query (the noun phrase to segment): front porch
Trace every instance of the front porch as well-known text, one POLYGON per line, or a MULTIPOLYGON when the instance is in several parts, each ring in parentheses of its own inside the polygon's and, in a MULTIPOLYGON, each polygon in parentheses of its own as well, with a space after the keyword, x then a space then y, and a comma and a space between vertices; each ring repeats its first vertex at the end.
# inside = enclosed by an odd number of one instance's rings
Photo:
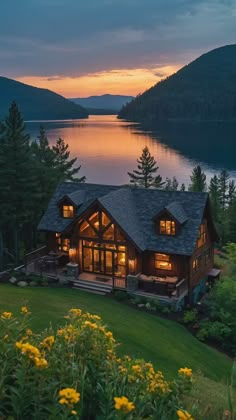
POLYGON ((102 273, 97 273, 79 272, 79 265, 69 261, 69 257, 67 253, 59 252, 48 252, 46 247, 42 247, 26 256, 24 270, 27 273, 54 279, 56 279, 61 283, 67 283, 73 287, 96 292, 105 293, 109 293, 115 290, 122 290, 135 295, 154 298, 166 304, 173 304, 175 305, 184 300, 184 297, 188 294, 187 279, 180 279, 176 276, 168 277, 160 277, 148 276, 142 273, 135 275, 129 275, 126 277, 118 277, 106 275, 102 273))

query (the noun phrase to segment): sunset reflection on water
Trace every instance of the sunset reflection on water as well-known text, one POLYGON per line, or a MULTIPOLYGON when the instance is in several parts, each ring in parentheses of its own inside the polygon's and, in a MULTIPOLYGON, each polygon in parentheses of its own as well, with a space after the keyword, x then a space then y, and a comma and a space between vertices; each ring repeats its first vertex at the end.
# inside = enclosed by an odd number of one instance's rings
MULTIPOLYGON (((153 138, 152 133, 144 132, 140 129, 138 125, 119 120, 113 115, 109 116, 91 116, 86 120, 47 122, 43 123, 47 133, 50 143, 54 143, 58 137, 62 137, 69 145, 72 157, 78 157, 78 161, 82 166, 81 171, 81 175, 86 175, 88 182, 115 184, 123 184, 127 183, 129 179, 126 171, 131 171, 136 168, 137 163, 137 159, 140 155, 143 148, 147 145, 151 153, 155 158, 159 167, 159 173, 163 178, 176 176, 180 183, 184 182, 188 183, 192 168, 197 163, 185 157, 176 151, 160 142, 158 138, 153 138)), ((36 122, 34 123, 29 123, 28 127, 32 135, 36 137, 40 123, 36 122)))

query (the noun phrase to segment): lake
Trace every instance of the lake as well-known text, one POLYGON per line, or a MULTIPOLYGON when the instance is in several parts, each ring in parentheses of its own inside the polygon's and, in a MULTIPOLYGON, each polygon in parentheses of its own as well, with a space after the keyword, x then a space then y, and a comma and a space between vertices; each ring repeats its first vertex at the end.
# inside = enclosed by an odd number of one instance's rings
POLYGON ((82 165, 80 173, 87 176, 87 182, 114 184, 122 184, 127 183, 129 179, 127 172, 136 168, 136 161, 146 144, 159 165, 159 173, 163 178, 176 176, 179 182, 189 184, 189 177, 194 166, 200 163, 208 178, 225 167, 236 180, 236 124, 214 123, 169 123, 161 124, 151 130, 134 123, 119 120, 113 115, 101 116, 91 116, 85 120, 77 120, 34 122, 27 122, 27 129, 33 139, 38 135, 40 123, 44 126, 51 145, 55 142, 58 137, 62 137, 69 145, 72 157, 78 157, 78 163, 82 165))

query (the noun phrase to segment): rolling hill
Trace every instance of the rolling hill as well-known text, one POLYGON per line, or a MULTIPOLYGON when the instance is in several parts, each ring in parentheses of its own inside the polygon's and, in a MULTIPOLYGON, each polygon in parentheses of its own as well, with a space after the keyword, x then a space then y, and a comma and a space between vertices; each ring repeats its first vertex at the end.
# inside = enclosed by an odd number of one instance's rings
POLYGON ((87 118, 88 114, 87 110, 65 98, 49 90, 38 88, 10 79, 4 77, 0 77, 0 118, 4 118, 7 114, 9 108, 14 99, 20 109, 25 120, 74 119, 87 118))
POLYGON ((90 109, 91 112, 93 108, 94 109, 98 110, 100 109, 107 110, 120 111, 123 105, 130 101, 135 97, 131 96, 119 95, 103 94, 105 95, 96 96, 92 96, 84 98, 71 98, 70 100, 82 106, 87 109, 90 109))
POLYGON ((181 69, 176 73, 164 80, 158 83, 123 107, 119 113, 119 117, 133 121, 154 123, 159 120, 188 120, 223 121, 236 120, 236 44, 218 48, 203 55, 181 69))

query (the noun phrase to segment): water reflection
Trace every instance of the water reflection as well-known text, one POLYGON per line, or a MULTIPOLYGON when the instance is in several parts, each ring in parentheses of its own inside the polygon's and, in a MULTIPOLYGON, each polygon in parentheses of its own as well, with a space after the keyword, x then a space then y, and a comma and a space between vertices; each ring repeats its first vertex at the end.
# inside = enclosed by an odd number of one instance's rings
MULTIPOLYGON (((158 163, 159 171, 163 178, 176 176, 180 183, 188 183, 193 166, 200 162, 209 177, 214 171, 223 167, 235 171, 236 163, 233 154, 236 148, 236 130, 234 125, 229 126, 227 130, 221 125, 213 128, 209 126, 201 130, 201 125, 181 124, 166 124, 148 131, 138 125, 118 120, 113 116, 92 116, 87 120, 59 121, 43 122, 49 139, 52 144, 59 137, 64 138, 69 145, 72 157, 77 156, 82 166, 81 174, 86 175, 88 182, 119 184, 128 183, 127 171, 132 171, 136 166, 136 160, 139 156, 143 147, 147 145, 158 163)), ((27 127, 33 138, 38 135, 40 122, 29 122, 27 127)))

